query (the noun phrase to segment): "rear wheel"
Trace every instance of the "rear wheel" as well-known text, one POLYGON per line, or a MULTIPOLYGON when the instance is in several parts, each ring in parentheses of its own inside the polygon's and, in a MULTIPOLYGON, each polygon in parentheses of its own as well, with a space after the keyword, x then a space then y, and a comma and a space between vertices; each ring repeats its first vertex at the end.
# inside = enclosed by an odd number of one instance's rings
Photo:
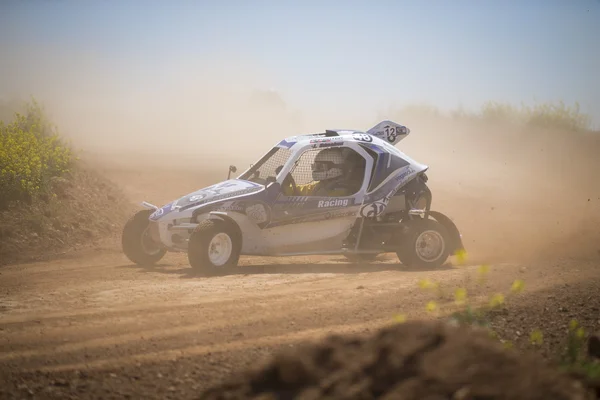
POLYGON ((445 227, 437 221, 430 219, 418 219, 407 222, 408 232, 404 234, 399 245, 398 251, 396 253, 401 263, 408 266, 422 268, 437 268, 443 265, 450 254, 449 235, 445 227))
POLYGON ((205 220, 199 224, 190 236, 188 246, 188 260, 192 268, 200 272, 211 274, 222 272, 226 272, 237 265, 239 259, 241 248, 241 236, 237 228, 228 223, 218 220, 205 220))
POLYGON ((154 264, 164 257, 166 250, 158 243, 154 241, 150 233, 150 224, 149 217, 153 211, 151 210, 141 210, 128 220, 124 227, 122 237, 122 248, 125 255, 133 262, 139 265, 150 265, 154 264))

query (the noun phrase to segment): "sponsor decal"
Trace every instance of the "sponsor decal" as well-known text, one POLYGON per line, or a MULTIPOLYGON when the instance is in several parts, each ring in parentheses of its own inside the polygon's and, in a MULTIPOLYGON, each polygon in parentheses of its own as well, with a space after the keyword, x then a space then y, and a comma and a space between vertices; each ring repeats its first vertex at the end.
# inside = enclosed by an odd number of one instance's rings
POLYGON ((326 137, 328 138, 311 139, 309 143, 311 144, 328 143, 342 141, 345 139, 342 137, 326 137))
POLYGON ((261 189, 259 188, 250 188, 246 189, 223 194, 216 196, 213 198, 207 199, 207 201, 212 201, 219 200, 232 197, 255 192, 261 189))
POLYGON ((318 208, 329 207, 343 207, 348 206, 349 202, 349 199, 333 199, 331 200, 320 200, 317 205, 318 208))
POLYGON ((396 139, 397 137, 401 135, 405 135, 407 132, 407 128, 403 126, 395 126, 385 125, 383 131, 387 140, 389 143, 393 143, 396 139))
POLYGON ((366 133, 354 133, 352 136, 354 140, 358 141, 367 142, 372 142, 372 140, 373 140, 371 135, 366 133))
POLYGON ((164 215, 170 212, 172 208, 172 203, 170 203, 158 209, 151 214, 149 218, 152 220, 156 220, 158 219, 164 215))
POLYGON ((202 199, 206 197, 206 194, 197 194, 192 196, 187 200, 190 202, 195 202, 202 199))
POLYGON ((219 211, 228 212, 226 211, 242 212, 245 210, 244 203, 242 202, 230 202, 228 203, 223 203, 225 204, 215 206, 214 209, 215 211, 219 211))
POLYGON ((382 139, 391 144, 397 141, 398 137, 406 135, 409 133, 408 127, 394 123, 390 121, 383 121, 378 124, 366 132, 369 133, 382 139))
POLYGON ((188 199, 188 203, 194 203, 206 198, 206 197, 210 195, 217 196, 224 194, 222 192, 228 189, 228 192, 231 192, 232 187, 235 191, 235 187, 241 186, 232 182, 225 182, 214 185, 210 186, 192 195, 188 199))
POLYGON ((312 144, 311 148, 323 148, 339 146, 343 146, 344 144, 344 142, 333 142, 329 143, 313 144, 312 144))
POLYGON ((366 202, 371 202, 380 200, 387 195, 392 191, 395 193, 400 187, 406 183, 407 178, 416 172, 411 166, 407 166, 405 171, 400 174, 395 176, 388 181, 381 187, 374 192, 367 196, 366 202))
POLYGON ((233 191, 212 197, 208 198, 204 198, 197 201, 193 203, 190 203, 184 207, 182 207, 182 210, 208 203, 217 201, 233 197, 235 197, 255 192, 256 192, 262 189, 259 187, 253 187, 245 189, 233 191))
MULTIPOLYGON (((360 215, 367 218, 374 217, 381 215, 384 211, 388 204, 390 199, 404 184, 408 177, 410 177, 415 171, 412 167, 408 166, 406 170, 392 179, 391 182, 395 185, 390 191, 389 189, 387 193, 382 199, 371 202, 363 206, 360 211, 360 215)), ((387 185, 378 192, 385 189, 385 187, 390 187, 387 185)))
POLYGON ((363 217, 368 218, 374 217, 379 215, 384 211, 387 206, 387 203, 383 201, 379 201, 381 202, 376 202, 363 206, 360 211, 360 215, 363 217))
POLYGON ((398 185, 398 188, 408 176, 414 173, 415 171, 412 167, 408 166, 408 169, 404 172, 400 174, 396 177, 394 179, 398 185))
POLYGON ((151 214, 150 218, 158 218, 164 214, 164 212, 163 208, 161 208, 155 211, 155 212, 151 214))
POLYGON ((292 147, 296 144, 296 138, 289 138, 289 141, 284 139, 278 145, 279 147, 288 148, 288 149, 292 147))
POLYGON ((350 216, 355 216, 356 214, 356 209, 354 209, 350 211, 339 211, 327 212, 324 216, 324 220, 327 220, 336 218, 340 218, 350 216))

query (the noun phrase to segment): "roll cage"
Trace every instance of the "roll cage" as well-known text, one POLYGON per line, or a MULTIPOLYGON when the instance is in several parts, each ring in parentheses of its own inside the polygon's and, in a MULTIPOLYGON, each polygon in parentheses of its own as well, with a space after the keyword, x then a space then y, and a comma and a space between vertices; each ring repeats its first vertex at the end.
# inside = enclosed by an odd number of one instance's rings
POLYGON ((325 133, 319 134, 300 136, 284 139, 271 149, 253 165, 236 178, 246 180, 266 186, 270 183, 275 182, 283 185, 283 181, 294 168, 304 153, 309 150, 316 149, 324 149, 330 147, 350 148, 366 160, 363 181, 359 193, 371 193, 381 186, 392 173, 405 166, 414 165, 425 171, 428 167, 417 162, 409 157, 394 146, 385 141, 366 133, 357 131, 326 131, 325 133))

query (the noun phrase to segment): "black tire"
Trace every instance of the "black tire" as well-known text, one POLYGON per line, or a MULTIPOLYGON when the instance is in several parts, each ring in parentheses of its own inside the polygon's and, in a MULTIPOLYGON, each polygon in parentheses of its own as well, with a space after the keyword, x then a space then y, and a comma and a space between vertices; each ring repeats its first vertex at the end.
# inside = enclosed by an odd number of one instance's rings
POLYGON ((238 228, 231 223, 218 220, 205 220, 198 225, 190 236, 188 246, 188 260, 191 267, 199 272, 210 275, 220 273, 225 273, 237 266, 239 260, 241 248, 241 235, 238 228), (226 248, 230 246, 230 253, 226 250, 221 260, 217 260, 210 255, 211 243, 218 236, 226 242, 222 245, 226 248))
POLYGON ((407 222, 408 230, 402 237, 398 249, 396 253, 401 263, 409 267, 426 268, 439 268, 446 262, 450 254, 450 237, 445 227, 440 223, 431 219, 417 219, 407 222), (424 234, 429 234, 434 240, 434 251, 431 257, 427 257, 423 252, 417 251, 417 246, 421 247, 421 243, 424 234))
POLYGON ((413 262, 412 258, 407 250, 406 250, 401 246, 397 252, 396 253, 397 256, 401 264, 407 267, 411 267, 413 266, 413 262))
POLYGON ((166 253, 166 249, 152 241, 148 229, 150 223, 149 218, 153 211, 151 210, 141 210, 129 219, 125 224, 122 235, 122 249, 127 258, 136 264, 144 266, 153 265, 163 258, 166 253))
POLYGON ((380 254, 344 254, 345 257, 352 262, 366 262, 375 261, 377 256, 380 254))

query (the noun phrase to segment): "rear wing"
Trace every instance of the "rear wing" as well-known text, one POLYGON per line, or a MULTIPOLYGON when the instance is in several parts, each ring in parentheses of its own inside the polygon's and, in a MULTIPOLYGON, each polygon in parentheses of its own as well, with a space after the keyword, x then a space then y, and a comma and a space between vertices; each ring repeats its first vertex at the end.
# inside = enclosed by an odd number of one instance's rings
POLYGON ((386 141, 391 144, 394 145, 402 140, 410 134, 410 129, 405 126, 398 124, 388 120, 384 120, 373 127, 366 132, 371 135, 379 138, 386 141))

